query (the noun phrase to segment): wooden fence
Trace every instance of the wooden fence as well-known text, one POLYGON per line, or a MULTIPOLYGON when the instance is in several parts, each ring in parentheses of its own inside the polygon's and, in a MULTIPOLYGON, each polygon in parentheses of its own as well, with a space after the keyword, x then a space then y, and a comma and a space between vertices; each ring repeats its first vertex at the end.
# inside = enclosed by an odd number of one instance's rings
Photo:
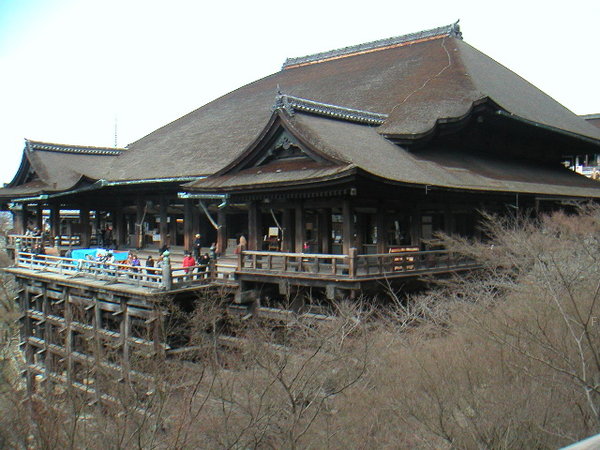
POLYGON ((452 252, 445 250, 419 251, 407 251, 391 253, 358 255, 356 249, 351 249, 349 255, 313 254, 258 251, 245 251, 239 255, 238 266, 238 271, 242 273, 275 274, 292 277, 297 276, 305 276, 317 278, 331 278, 354 279, 401 276, 421 273, 447 271, 474 266, 473 262, 452 252))
POLYGON ((76 259, 24 252, 17 252, 15 258, 15 267, 30 269, 39 272, 49 272, 74 278, 79 277, 83 279, 100 280, 117 283, 160 290, 170 290, 195 285, 207 285, 212 283, 229 284, 233 281, 234 270, 232 266, 212 262, 205 265, 197 265, 185 268, 172 268, 169 262, 157 267, 134 266, 112 262, 76 259))

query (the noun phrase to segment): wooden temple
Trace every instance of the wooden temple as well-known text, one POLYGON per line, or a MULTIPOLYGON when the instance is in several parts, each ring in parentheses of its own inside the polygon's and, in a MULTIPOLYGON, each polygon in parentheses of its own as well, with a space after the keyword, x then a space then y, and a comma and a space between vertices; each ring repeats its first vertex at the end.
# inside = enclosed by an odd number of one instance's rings
MULTIPOLYGON (((300 286, 323 290, 327 298, 356 293, 390 280, 471 269, 474 265, 443 250, 435 238, 437 231, 481 238, 478 224, 481 210, 505 215, 527 210, 531 215, 564 207, 572 202, 600 199, 600 183, 569 170, 564 163, 571 156, 600 154, 600 129, 572 112, 516 74, 464 42, 458 24, 288 60, 279 71, 218 98, 121 149, 26 141, 21 165, 12 182, 0 190, 3 209, 14 212, 15 235, 25 239, 27 227, 41 230, 50 247, 65 238, 84 248, 101 244, 118 248, 154 248, 191 249, 196 235, 201 234, 204 249, 215 243, 219 262, 228 259, 227 271, 213 265, 209 276, 192 278, 171 268, 154 276, 152 284, 126 267, 79 270, 61 254, 41 259, 18 251, 13 272, 21 285, 21 303, 26 318, 25 334, 38 346, 46 331, 33 332, 34 324, 53 316, 58 329, 70 328, 71 312, 52 314, 52 305, 59 302, 83 308, 83 325, 97 329, 106 317, 135 317, 152 324, 153 306, 140 307, 149 295, 179 294, 224 280, 237 286, 240 303, 253 297, 248 294, 270 286, 283 295, 300 286), (93 283, 104 279, 101 289, 93 283), (179 286, 164 280, 180 280, 179 286)), ((122 349, 130 337, 120 335, 122 349)), ((126 322, 121 322, 121 331, 130 329, 126 322)))

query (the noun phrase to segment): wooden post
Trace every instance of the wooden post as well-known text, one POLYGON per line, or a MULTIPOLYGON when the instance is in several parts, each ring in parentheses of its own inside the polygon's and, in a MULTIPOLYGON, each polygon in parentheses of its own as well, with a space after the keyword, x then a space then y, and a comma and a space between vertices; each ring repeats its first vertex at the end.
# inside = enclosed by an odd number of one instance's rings
POLYGON ((261 233, 262 229, 261 218, 261 211, 258 202, 253 201, 249 203, 248 216, 248 223, 249 227, 248 234, 248 250, 262 250, 262 237, 261 233))
POLYGON ((168 201, 166 196, 162 195, 159 200, 159 222, 160 244, 162 248, 167 244, 168 226, 167 228, 168 205, 168 201))
POLYGON ((91 239, 90 232, 90 212, 89 207, 80 208, 79 213, 81 229, 81 245, 85 248, 89 248, 91 239))
POLYGON ((191 199, 184 199, 184 249, 188 251, 192 251, 194 236, 193 232, 194 228, 193 209, 193 204, 191 199))
POLYGON ((349 255, 350 250, 354 245, 354 234, 355 230, 354 221, 354 217, 352 212, 351 203, 349 198, 345 198, 342 203, 343 229, 343 254, 349 255))
POLYGON ((377 248, 376 252, 381 254, 386 252, 386 223, 383 205, 379 205, 376 214, 377 241, 377 248))
POLYGON ((32 319, 28 316, 29 302, 30 302, 29 298, 30 294, 22 281, 19 283, 21 288, 19 296, 20 298, 20 306, 23 323, 21 330, 21 339, 24 344, 24 353, 27 366, 26 371, 26 382, 28 394, 32 395, 34 391, 33 379, 33 375, 31 370, 31 366, 34 362, 33 348, 29 342, 29 337, 32 336, 32 319))
POLYGON ((291 212, 290 208, 284 208, 282 215, 282 227, 283 229, 282 244, 281 248, 282 252, 288 252, 292 251, 293 241, 293 236, 292 234, 293 230, 291 212))
POLYGON ((39 203, 36 206, 36 213, 35 220, 36 226, 40 233, 43 231, 43 204, 39 203))
POLYGON ((305 228, 304 211, 302 202, 298 201, 295 206, 295 253, 303 253, 304 249, 303 247, 305 239, 305 228))
POLYGON ((330 207, 320 211, 319 216, 319 230, 321 247, 320 252, 325 254, 329 254, 331 252, 331 248, 330 244, 331 240, 331 211, 330 207))
POLYGON ((54 238, 59 237, 61 233, 60 226, 60 205, 55 204, 51 206, 50 213, 50 220, 51 236, 54 238))
POLYGON ((172 290, 172 275, 170 259, 168 255, 163 258, 162 263, 162 285, 165 290, 172 290))
POLYGON ((145 217, 144 216, 144 203, 142 199, 138 197, 136 200, 136 208, 135 231, 135 244, 136 248, 140 249, 144 247, 144 241, 143 230, 145 217))
POLYGON ((118 248, 122 248, 126 243, 126 230, 125 219, 121 203, 113 212, 114 222, 114 239, 116 240, 116 244, 118 248))
POLYGON ((130 319, 128 309, 127 301, 123 296, 120 301, 121 313, 120 333, 121 335, 122 361, 122 370, 124 379, 129 383, 130 367, 130 350, 129 346, 130 326, 130 319))
POLYGON ((225 210, 219 209, 217 217, 218 225, 219 227, 217 231, 217 254, 221 255, 224 254, 227 246, 227 238, 226 219, 226 215, 225 210))
POLYGON ((358 251, 357 248, 353 247, 349 249, 349 274, 350 278, 354 278, 356 277, 357 269, 357 255, 358 251))
POLYGON ((64 302, 65 334, 66 332, 65 342, 67 382, 68 388, 71 390, 74 377, 74 367, 72 354, 73 350, 73 341, 72 322, 73 318, 72 309, 69 292, 67 287, 64 287, 62 295, 64 302))

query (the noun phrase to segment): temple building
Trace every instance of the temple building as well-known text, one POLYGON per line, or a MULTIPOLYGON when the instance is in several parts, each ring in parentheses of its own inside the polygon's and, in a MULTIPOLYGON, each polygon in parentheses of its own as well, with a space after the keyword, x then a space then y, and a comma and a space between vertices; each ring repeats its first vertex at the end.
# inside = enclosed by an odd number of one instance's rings
MULTIPOLYGON (((589 117, 579 117, 522 78, 465 42, 457 24, 287 60, 280 71, 228 93, 123 148, 101 148, 26 141, 22 163, 12 182, 0 191, 3 208, 13 210, 17 233, 24 233, 27 226, 47 227, 53 236, 63 235, 61 211, 79 211, 79 220, 68 229, 84 247, 98 241, 104 229, 110 228, 116 247, 181 246, 190 250, 195 234, 202 234, 205 246, 215 243, 220 254, 230 253, 243 235, 248 244, 244 251, 328 255, 380 255, 396 251, 436 251, 435 231, 478 237, 479 210, 508 214, 522 209, 538 213, 556 208, 568 202, 600 198, 600 184, 565 167, 565 160, 600 154, 600 130, 589 117)), ((264 281, 263 274, 250 279, 264 281)))

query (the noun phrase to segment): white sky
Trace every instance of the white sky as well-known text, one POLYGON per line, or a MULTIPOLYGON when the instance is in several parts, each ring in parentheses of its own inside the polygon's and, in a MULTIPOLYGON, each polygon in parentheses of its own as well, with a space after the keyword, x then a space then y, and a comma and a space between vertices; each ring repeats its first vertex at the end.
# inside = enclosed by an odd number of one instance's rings
POLYGON ((600 63, 599 48, 600 0, 543 1, 505 0, 499 2, 454 0, 336 1, 319 0, 275 1, 85 0, 0 0, 0 182, 10 182, 18 167, 26 138, 51 142, 104 146, 114 146, 115 117, 118 124, 118 146, 125 146, 157 128, 238 87, 279 70, 286 57, 294 57, 450 24, 459 19, 464 40, 514 71, 578 114, 600 113, 600 63))

